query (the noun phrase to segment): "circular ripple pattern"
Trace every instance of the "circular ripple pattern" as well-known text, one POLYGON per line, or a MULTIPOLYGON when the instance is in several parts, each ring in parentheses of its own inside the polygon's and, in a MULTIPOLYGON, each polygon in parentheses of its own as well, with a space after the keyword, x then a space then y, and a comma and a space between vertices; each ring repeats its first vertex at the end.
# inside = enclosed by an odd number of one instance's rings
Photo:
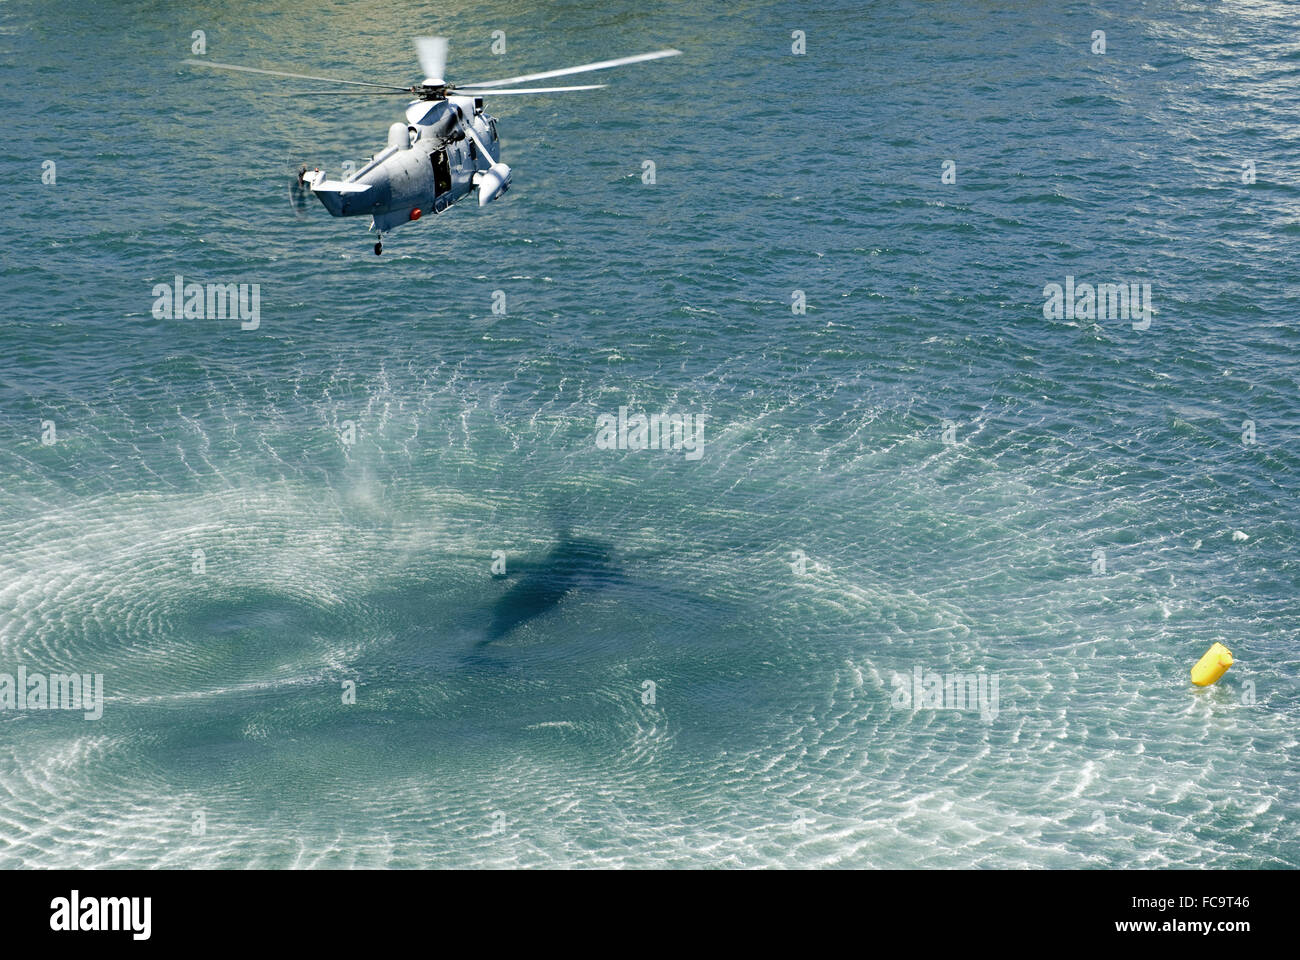
MULTIPOLYGON (((1090 3, 1042 7, 832 4, 797 18, 773 2, 662 14, 615 2, 575 20, 561 8, 509 12, 509 55, 454 37, 458 76, 507 75, 672 44, 687 54, 619 77, 590 101, 492 102, 516 179, 508 199, 392 232, 377 259, 361 224, 295 214, 283 200, 286 151, 334 172, 380 145, 389 115, 360 101, 291 118, 249 78, 200 76, 179 66, 188 34, 144 4, 124 4, 117 23, 18 2, 0 14, 0 102, 10 130, 0 161, 11 182, 36 184, 40 158, 58 159, 58 182, 20 197, 0 248, 0 670, 103 674, 104 714, 0 710, 0 866, 493 866, 1300 867, 1296 622, 1300 374, 1291 265, 1299 221, 1295 20, 1286 4, 1125 9, 1090 3), (624 408, 705 416, 703 454, 598 450, 595 418, 624 408), (1043 288, 1066 279, 1152 284, 1153 325, 1043 317, 1043 288), (260 284, 261 323, 155 318, 152 287, 175 278, 260 284), (995 711, 913 709, 914 671, 996 681, 995 711), (93 125, 48 80, 87 58, 107 64, 93 125), (1239 657, 1218 687, 1191 690, 1187 669, 1217 639, 1239 657), (793 27, 807 31, 808 54, 788 53, 793 27), (1093 29, 1108 33, 1106 56, 1089 53, 1093 29), (959 182, 938 182, 951 157, 959 182)), ((253 13, 208 31, 212 58, 337 75, 365 72, 404 78, 412 64, 398 44, 421 9, 399 4, 253 13)), ((449 19, 494 24, 506 7, 452 2, 449 19)))

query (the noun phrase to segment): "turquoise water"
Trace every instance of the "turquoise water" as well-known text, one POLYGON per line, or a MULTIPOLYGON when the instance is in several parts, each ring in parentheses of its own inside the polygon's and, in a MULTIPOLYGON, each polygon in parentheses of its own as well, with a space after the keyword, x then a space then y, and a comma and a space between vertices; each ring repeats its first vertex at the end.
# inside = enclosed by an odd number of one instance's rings
POLYGON ((0 865, 17 866, 491 866, 1300 867, 1296 622, 1300 407, 1295 244, 1300 237, 1300 25, 1288 3, 830 4, 207 4, 13 2, 0 7, 0 166, 10 190, 0 270, 0 670, 103 674, 104 714, 0 711, 0 865), (212 60, 405 84, 418 78, 410 35, 449 34, 452 80, 485 80, 675 45, 683 57, 614 71, 596 93, 489 100, 515 180, 508 197, 481 210, 471 202, 392 233, 376 259, 363 221, 294 215, 284 184, 299 160, 334 172, 377 151, 404 101, 354 97, 307 101, 258 93, 321 86, 181 67, 200 28, 212 60), (152 287, 175 278, 260 285, 260 321, 154 318, 152 287), (598 449, 596 419, 619 411, 704 415, 703 452, 598 449), (1044 316, 1045 286, 1077 282, 1151 284, 1152 323, 1044 316), (997 678, 997 715, 898 706, 894 679, 916 670, 997 678), (1193 689, 1187 669, 1216 640, 1238 659, 1217 687, 1193 689))

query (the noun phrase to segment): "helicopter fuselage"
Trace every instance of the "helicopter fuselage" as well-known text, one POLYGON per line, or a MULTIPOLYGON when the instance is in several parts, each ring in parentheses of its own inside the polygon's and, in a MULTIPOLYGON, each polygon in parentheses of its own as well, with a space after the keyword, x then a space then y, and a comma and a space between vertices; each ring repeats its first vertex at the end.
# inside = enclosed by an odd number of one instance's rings
POLYGON ((510 185, 511 171, 500 159, 500 148, 495 119, 484 112, 482 97, 452 95, 445 99, 413 101, 406 109, 406 121, 390 125, 386 147, 344 180, 329 180, 321 170, 300 173, 300 183, 310 189, 332 215, 340 217, 369 215, 373 218, 371 228, 380 234, 430 214, 439 214, 477 190, 480 206, 504 194, 510 185))

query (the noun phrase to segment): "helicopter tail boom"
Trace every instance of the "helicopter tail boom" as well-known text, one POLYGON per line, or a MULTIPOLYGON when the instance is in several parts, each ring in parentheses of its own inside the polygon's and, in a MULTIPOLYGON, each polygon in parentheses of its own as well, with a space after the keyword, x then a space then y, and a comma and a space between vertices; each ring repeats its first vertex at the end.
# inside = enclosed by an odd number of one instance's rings
POLYGON ((351 198, 370 191, 372 185, 345 181, 328 180, 322 171, 313 171, 302 175, 302 183, 310 188, 329 212, 337 217, 362 214, 370 211, 361 209, 351 198))

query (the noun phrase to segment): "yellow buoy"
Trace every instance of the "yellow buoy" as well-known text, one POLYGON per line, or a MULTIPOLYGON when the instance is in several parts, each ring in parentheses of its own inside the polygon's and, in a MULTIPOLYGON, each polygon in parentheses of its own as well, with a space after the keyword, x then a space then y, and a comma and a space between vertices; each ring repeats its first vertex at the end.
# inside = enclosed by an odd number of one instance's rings
POLYGON ((1199 686, 1208 686, 1217 682, 1234 662, 1232 653, 1220 643, 1215 642, 1196 664, 1191 668, 1191 678, 1193 683, 1199 686))

